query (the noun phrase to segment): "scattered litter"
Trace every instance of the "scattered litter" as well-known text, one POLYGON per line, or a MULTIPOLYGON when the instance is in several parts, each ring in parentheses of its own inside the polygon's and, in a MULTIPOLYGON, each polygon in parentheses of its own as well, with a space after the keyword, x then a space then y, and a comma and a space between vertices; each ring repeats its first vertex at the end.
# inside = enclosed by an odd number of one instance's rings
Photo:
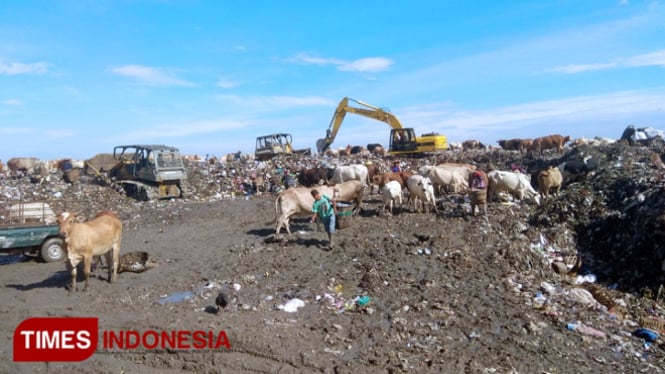
POLYGON ((580 323, 570 323, 566 325, 568 330, 575 331, 583 335, 595 337, 600 338, 606 338, 606 334, 604 332, 589 326, 584 325, 580 323))
POLYGON ((177 303, 185 301, 193 298, 196 296, 190 291, 182 291, 180 292, 176 292, 169 295, 164 296, 155 303, 162 305, 169 303, 177 303))
POLYGON ((299 307, 303 307, 305 306, 305 302, 303 300, 296 298, 290 300, 283 305, 278 305, 277 308, 286 312, 292 313, 297 311, 299 307))
POLYGON ((651 330, 645 328, 641 328, 636 330, 632 332, 632 334, 637 337, 642 338, 647 342, 652 342, 656 341, 659 337, 659 335, 655 332, 651 330))

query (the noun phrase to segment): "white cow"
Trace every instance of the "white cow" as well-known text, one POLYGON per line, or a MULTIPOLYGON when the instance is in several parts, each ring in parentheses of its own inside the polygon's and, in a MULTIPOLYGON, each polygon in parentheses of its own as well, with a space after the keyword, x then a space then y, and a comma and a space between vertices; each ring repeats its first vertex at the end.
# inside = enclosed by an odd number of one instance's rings
POLYGON ((534 200, 536 204, 540 204, 540 199, 537 193, 530 183, 530 177, 528 174, 505 171, 494 170, 488 173, 489 185, 488 191, 489 193, 490 199, 496 198, 499 192, 508 192, 510 193, 521 201, 526 197, 534 200))
POLYGON ((429 178, 419 175, 413 175, 407 179, 407 188, 410 194, 410 200, 413 198, 414 210, 418 212, 418 201, 420 201, 424 212, 427 205, 427 210, 429 213, 429 207, 430 203, 434 208, 434 212, 439 212, 437 210, 433 184, 429 178))
POLYGON ((361 182, 365 185, 370 185, 369 176, 369 172, 367 166, 359 164, 352 164, 354 165, 343 166, 339 166, 334 169, 332 178, 327 183, 335 184, 345 182, 351 180, 357 180, 361 182))
POLYGON ((395 201, 401 206, 403 201, 402 194, 402 186, 399 182, 395 181, 390 181, 384 185, 380 191, 384 205, 383 206, 382 213, 385 213, 386 205, 389 205, 390 215, 393 215, 393 206, 395 201))
POLYGON ((449 191, 456 193, 463 191, 467 188, 468 179, 473 170, 467 167, 461 166, 437 165, 438 166, 426 167, 420 169, 425 172, 420 174, 429 178, 434 186, 438 189, 445 187, 449 191))

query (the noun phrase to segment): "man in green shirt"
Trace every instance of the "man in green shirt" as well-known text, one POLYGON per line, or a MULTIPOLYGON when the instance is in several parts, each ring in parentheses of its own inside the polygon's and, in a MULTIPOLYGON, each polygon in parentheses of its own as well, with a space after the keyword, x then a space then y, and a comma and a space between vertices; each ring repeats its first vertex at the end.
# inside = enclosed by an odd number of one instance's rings
POLYGON ((325 228, 325 230, 328 234, 329 242, 329 248, 332 249, 333 245, 332 236, 335 232, 336 219, 335 210, 335 202, 326 195, 322 195, 318 190, 314 189, 310 192, 314 198, 314 201, 312 209, 313 214, 310 222, 315 222, 318 215, 325 228))

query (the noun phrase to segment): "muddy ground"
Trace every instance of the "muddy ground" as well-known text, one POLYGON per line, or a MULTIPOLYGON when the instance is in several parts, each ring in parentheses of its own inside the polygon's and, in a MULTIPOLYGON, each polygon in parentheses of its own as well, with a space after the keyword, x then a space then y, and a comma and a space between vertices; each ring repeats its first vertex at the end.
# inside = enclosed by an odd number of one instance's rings
MULTIPOLYGON (((87 292, 68 292, 64 287, 69 280, 64 264, 17 258, 0 266, 0 372, 51 373, 263 373, 319 372, 330 373, 395 372, 540 373, 665 372, 665 356, 661 339, 652 343, 632 334, 650 318, 663 317, 663 301, 657 287, 664 282, 658 259, 663 259, 659 218, 663 213, 663 172, 648 164, 653 149, 615 146, 600 150, 583 150, 603 159, 600 171, 582 181, 565 185, 563 193, 539 206, 516 202, 490 203, 487 217, 470 216, 463 196, 441 196, 438 213, 413 212, 409 207, 398 208, 394 217, 377 215, 381 204, 377 195, 365 195, 363 213, 353 218, 350 227, 338 231, 334 250, 324 248, 325 235, 306 220, 292 220, 293 236, 280 242, 273 239, 274 196, 270 194, 208 202, 185 200, 132 203, 132 209, 119 212, 125 224, 122 252, 147 251, 160 265, 142 273, 121 272, 115 284, 105 282, 105 271, 100 271, 87 292), (11 363, 13 330, 25 318, 35 316, 98 316, 100 330, 225 330, 232 349, 197 351, 126 351, 111 353, 102 349, 83 363, 11 363), (551 264, 563 254, 578 254, 586 265, 570 274, 556 274, 551 264), (604 333, 605 337, 590 336, 566 328, 569 323, 582 323, 604 333), (178 302, 158 304, 162 297, 189 290, 195 297, 178 302), (220 291, 228 296, 229 304, 215 315, 214 299, 220 291), (301 299, 306 304, 292 314, 280 308, 291 299, 301 299), (360 303, 352 301, 359 296, 370 296, 360 303), (586 277, 596 282, 579 284, 586 277)), ((482 165, 493 163, 501 169, 518 160, 534 169, 576 157, 582 151, 569 148, 565 154, 532 159, 509 153, 465 155, 482 165)))

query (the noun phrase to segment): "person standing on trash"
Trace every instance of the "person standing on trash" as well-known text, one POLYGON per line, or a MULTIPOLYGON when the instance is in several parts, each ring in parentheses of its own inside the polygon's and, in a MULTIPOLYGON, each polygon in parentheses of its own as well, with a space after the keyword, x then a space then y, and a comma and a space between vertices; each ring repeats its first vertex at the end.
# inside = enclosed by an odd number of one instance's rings
POLYGON ((478 169, 474 171, 469 178, 469 182, 468 185, 471 191, 469 196, 471 201, 471 211, 472 215, 475 215, 476 207, 478 207, 484 215, 487 215, 487 197, 488 179, 487 175, 483 171, 478 169))
POLYGON ((397 173, 401 172, 400 163, 399 161, 395 161, 394 160, 393 165, 391 169, 391 172, 397 173))
POLYGON ((314 189, 310 192, 314 198, 314 201, 312 209, 313 214, 311 218, 312 223, 316 221, 317 215, 323 224, 324 224, 325 230, 328 235, 328 240, 329 248, 332 249, 333 245, 333 241, 332 237, 335 232, 336 218, 336 202, 326 195, 322 195, 318 190, 314 189))

